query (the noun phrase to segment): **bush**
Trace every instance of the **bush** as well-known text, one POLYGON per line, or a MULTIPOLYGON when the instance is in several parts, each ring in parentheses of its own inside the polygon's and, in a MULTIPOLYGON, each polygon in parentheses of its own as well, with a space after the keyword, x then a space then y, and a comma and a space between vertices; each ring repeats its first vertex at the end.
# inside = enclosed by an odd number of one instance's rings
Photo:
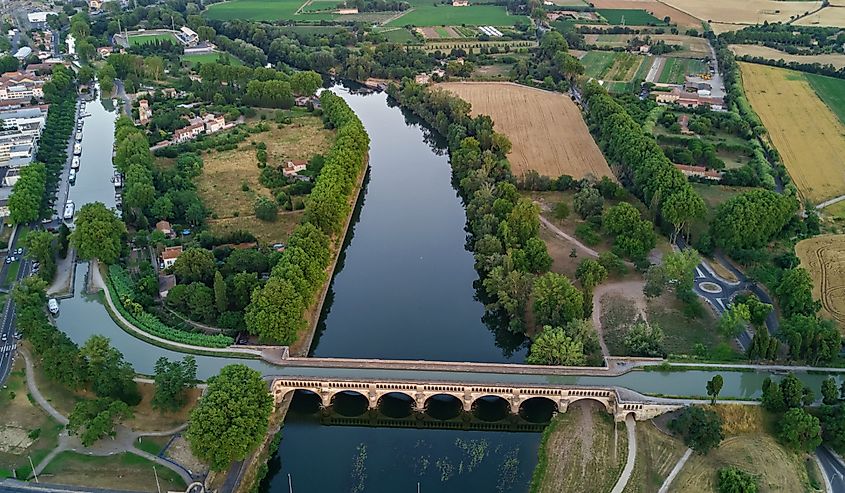
POLYGON ((569 206, 564 202, 560 202, 555 205, 553 213, 555 218, 559 220, 563 220, 567 218, 570 212, 569 206))
POLYGON ((278 213, 278 206, 274 201, 262 196, 257 199, 255 205, 255 213, 257 218, 263 221, 275 221, 278 213))
POLYGON ((581 224, 576 227, 575 232, 575 236, 587 245, 592 246, 597 245, 600 241, 600 237, 590 224, 581 224))

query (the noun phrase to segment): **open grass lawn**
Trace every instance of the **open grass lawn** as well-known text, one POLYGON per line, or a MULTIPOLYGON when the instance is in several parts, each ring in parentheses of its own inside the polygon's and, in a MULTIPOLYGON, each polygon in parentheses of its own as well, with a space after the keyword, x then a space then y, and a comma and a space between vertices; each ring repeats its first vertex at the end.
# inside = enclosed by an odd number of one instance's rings
POLYGON ((139 449, 154 455, 158 455, 171 439, 171 436, 146 436, 138 438, 140 439, 134 444, 139 449))
POLYGON ((695 59, 677 58, 666 58, 664 65, 658 80, 659 83, 683 84, 686 75, 693 75, 707 71, 707 67, 705 63, 695 59))
POLYGON ((417 37, 406 28, 389 28, 377 32, 386 38, 388 42, 405 44, 406 43, 418 43, 419 41, 417 37))
POLYGON ((702 303, 699 317, 688 317, 684 312, 684 307, 672 293, 664 293, 662 296, 648 300, 648 323, 659 325, 664 333, 664 347, 670 355, 683 355, 694 354, 694 350, 700 343, 706 350, 706 359, 726 360, 736 359, 741 356, 733 347, 731 341, 720 334, 717 329, 717 320, 710 309, 702 303))
POLYGON ((625 25, 629 26, 650 25, 666 25, 661 19, 656 18, 646 11, 639 9, 597 9, 597 12, 612 25, 625 25))
POLYGON ((680 440, 671 437, 662 432, 650 421, 637 422, 636 430, 637 440, 637 456, 633 472, 623 492, 628 493, 652 493, 658 491, 663 482, 679 459, 684 454, 686 447, 680 440))
POLYGON ((130 45, 133 46, 163 41, 170 41, 176 44, 178 41, 174 35, 170 33, 157 33, 155 34, 140 34, 134 35, 130 34, 129 39, 130 45))
MULTIPOLYGON (((762 433, 736 435, 725 440, 719 448, 713 450, 705 456, 693 454, 675 479, 670 492, 711 492, 716 490, 717 470, 723 467, 735 466, 759 477, 760 492, 794 492, 821 491, 811 488, 808 473, 808 465, 804 456, 784 449, 771 435, 762 433)), ((816 468, 810 460, 811 470, 816 468)))
MULTIPOLYGON (((69 452, 63 452, 55 457, 38 478, 45 482, 72 485, 83 485, 87 487, 137 491, 156 491, 156 482, 153 470, 154 463, 135 455, 127 453, 104 457, 90 456, 69 452)), ((184 491, 186 486, 180 477, 170 469, 156 465, 156 472, 162 490, 184 491)))
POLYGON ((171 429, 181 425, 187 421, 189 415, 201 393, 200 389, 192 389, 188 394, 186 404, 182 409, 174 412, 165 412, 157 410, 152 407, 152 400, 154 393, 154 386, 150 384, 139 384, 138 387, 142 397, 140 404, 132 408, 134 415, 131 420, 126 421, 126 425, 133 429, 141 431, 162 431, 171 429))
POLYGON ((31 470, 27 456, 31 456, 35 464, 48 454, 58 443, 58 434, 63 426, 56 422, 39 407, 29 400, 24 370, 23 358, 18 358, 5 384, 5 388, 0 389, 0 477, 11 474, 12 470, 17 470, 20 476, 28 475, 31 470))
POLYGON ((214 4, 209 6, 206 12, 206 16, 210 19, 215 20, 231 20, 235 19, 254 20, 267 20, 292 19, 296 11, 304 2, 304 0, 232 0, 230 1, 214 4))
POLYGON ((429 1, 412 2, 412 9, 405 14, 388 22, 386 26, 400 26, 411 25, 421 27, 451 25, 513 26, 518 20, 527 21, 528 17, 522 16, 509 15, 504 7, 495 5, 472 5, 465 7, 452 7, 451 5, 435 4, 429 1))
POLYGON ((182 55, 181 60, 195 65, 199 63, 215 63, 222 60, 226 61, 231 65, 243 65, 243 62, 239 59, 227 53, 216 53, 182 55))
POLYGON ((260 168, 256 157, 256 148, 250 142, 263 142, 267 145, 268 166, 278 165, 287 160, 308 160, 315 155, 327 151, 333 141, 333 132, 325 129, 320 118, 306 113, 293 117, 293 123, 279 128, 272 123, 269 131, 252 136, 235 150, 205 154, 203 172, 197 180, 198 191, 203 201, 212 211, 212 219, 208 222, 215 233, 240 229, 251 231, 264 242, 274 242, 286 239, 291 230, 299 221, 301 213, 288 213, 281 211, 276 222, 261 222, 254 217, 254 204, 259 195, 272 199, 270 190, 259 183, 260 168), (243 190, 245 183, 247 190, 243 190))
POLYGON ((629 81, 633 79, 638 72, 640 67, 645 59, 645 57, 625 52, 618 53, 613 65, 606 75, 606 79, 616 81, 629 81))
POLYGON ((841 79, 806 73, 804 75, 813 89, 826 105, 838 118, 845 125, 845 80, 841 79))
POLYGON ((547 441, 539 453, 546 458, 545 467, 538 466, 532 482, 539 487, 531 490, 540 493, 606 493, 612 490, 626 461, 627 451, 627 435, 624 424, 619 424, 619 430, 614 431, 615 425, 612 416, 607 413, 602 405, 595 401, 580 401, 571 405, 567 412, 556 415, 549 427, 547 441))
POLYGON ((590 51, 580 59, 584 67, 586 76, 595 78, 602 79, 615 62, 616 54, 615 52, 596 51, 590 51))

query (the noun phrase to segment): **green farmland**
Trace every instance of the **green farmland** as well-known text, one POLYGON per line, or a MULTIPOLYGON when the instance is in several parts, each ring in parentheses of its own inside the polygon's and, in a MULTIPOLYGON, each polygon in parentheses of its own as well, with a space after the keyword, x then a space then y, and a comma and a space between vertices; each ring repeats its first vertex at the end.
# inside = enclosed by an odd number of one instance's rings
POLYGON ((639 78, 644 80, 652 59, 630 53, 624 52, 590 51, 580 60, 585 68, 585 75, 594 78, 627 83, 639 78))
POLYGON ((403 28, 389 28, 375 31, 378 34, 385 36, 388 42, 404 44, 408 43, 415 44, 420 42, 416 36, 407 29, 403 28))
POLYGON ((135 46, 158 42, 169 41, 173 43, 178 43, 178 41, 174 35, 170 33, 157 33, 153 34, 130 34, 129 41, 131 46, 135 46))
POLYGON ((839 119, 845 125, 845 80, 813 74, 805 73, 804 75, 818 96, 831 110, 839 119))
POLYGON ((387 26, 400 26, 411 25, 419 27, 429 27, 449 25, 455 26, 472 25, 512 26, 518 21, 528 22, 528 17, 509 15, 504 7, 493 5, 472 5, 465 7, 452 7, 451 5, 435 4, 430 1, 415 0, 410 2, 413 8, 405 14, 389 22, 387 26))
POLYGON ((709 71, 708 70, 707 64, 695 59, 667 58, 661 72, 658 81, 660 83, 679 84, 683 84, 686 75, 691 75, 709 71))
POLYGON ((210 5, 206 11, 207 18, 215 20, 231 20, 238 19, 262 21, 289 20, 318 21, 322 19, 331 19, 335 14, 305 14, 295 15, 300 6, 304 4, 304 0, 231 0, 229 1, 210 5))
POLYGON ((243 65, 243 62, 239 59, 227 53, 216 53, 182 55, 181 60, 195 65, 199 63, 205 64, 210 63, 214 63, 222 61, 231 65, 243 65))
POLYGON ((639 9, 598 9, 596 10, 609 24, 616 25, 630 25, 634 26, 641 25, 666 25, 663 21, 656 18, 646 11, 639 9))
POLYGON ((581 60, 581 61, 585 68, 585 75, 589 77, 598 78, 602 78, 614 63, 615 59, 616 53, 612 52, 598 51, 589 51, 581 60))

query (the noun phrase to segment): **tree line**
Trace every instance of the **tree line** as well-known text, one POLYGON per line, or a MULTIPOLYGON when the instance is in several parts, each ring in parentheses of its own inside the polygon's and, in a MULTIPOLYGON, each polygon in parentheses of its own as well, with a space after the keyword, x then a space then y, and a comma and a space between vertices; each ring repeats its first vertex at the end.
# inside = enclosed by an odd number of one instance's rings
POLYGON ((336 138, 330 150, 326 153, 324 164, 306 204, 303 223, 298 226, 288 240, 288 244, 279 261, 272 270, 270 277, 264 286, 255 290, 245 311, 246 329, 252 334, 258 335, 262 341, 286 344, 293 343, 306 325, 305 312, 313 303, 327 278, 327 269, 331 262, 331 241, 342 241, 343 228, 351 211, 350 197, 354 194, 359 176, 363 171, 369 144, 369 138, 360 120, 342 98, 325 90, 320 97, 324 123, 329 127, 336 129, 336 138))

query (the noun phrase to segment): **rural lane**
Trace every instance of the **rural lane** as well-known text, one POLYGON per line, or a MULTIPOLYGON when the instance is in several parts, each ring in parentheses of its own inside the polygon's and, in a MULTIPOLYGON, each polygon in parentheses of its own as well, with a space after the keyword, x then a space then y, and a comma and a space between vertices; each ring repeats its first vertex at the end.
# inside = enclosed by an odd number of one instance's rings
POLYGON ((630 478, 634 468, 636 460, 637 450, 636 423, 634 419, 633 414, 629 414, 625 420, 628 439, 628 450, 626 463, 620 476, 611 493, 622 493, 626 486, 630 478))
POLYGON ((686 462, 692 454, 692 449, 688 448, 685 452, 675 465, 672 470, 663 483, 657 493, 667 493, 671 485, 675 478, 682 469, 686 462))

